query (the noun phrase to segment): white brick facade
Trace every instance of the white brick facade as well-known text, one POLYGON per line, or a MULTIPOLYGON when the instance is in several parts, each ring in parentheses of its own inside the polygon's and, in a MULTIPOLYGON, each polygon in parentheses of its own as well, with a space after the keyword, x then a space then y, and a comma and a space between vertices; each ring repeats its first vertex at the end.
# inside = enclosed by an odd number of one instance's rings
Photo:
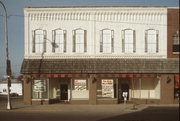
POLYGON ((43 57, 45 59, 50 59, 73 58, 166 58, 167 56, 167 7, 64 7, 60 8, 24 8, 25 16, 25 59, 39 59, 43 57), (56 29, 61 29, 66 30, 67 34, 67 49, 65 53, 52 53, 52 31, 56 29), (87 31, 87 52, 83 53, 77 53, 73 52, 73 33, 72 31, 79 28, 87 31), (114 31, 114 51, 111 53, 100 53, 100 31, 104 29, 109 29, 114 31), (159 30, 159 38, 158 47, 159 51, 156 53, 145 53, 145 31, 150 29, 159 30), (126 53, 122 52, 122 30, 126 29, 131 29, 135 31, 135 37, 136 43, 135 47, 137 52, 131 53, 126 53), (42 54, 42 53, 32 53, 33 41, 33 31, 38 29, 46 30, 46 52, 42 54))

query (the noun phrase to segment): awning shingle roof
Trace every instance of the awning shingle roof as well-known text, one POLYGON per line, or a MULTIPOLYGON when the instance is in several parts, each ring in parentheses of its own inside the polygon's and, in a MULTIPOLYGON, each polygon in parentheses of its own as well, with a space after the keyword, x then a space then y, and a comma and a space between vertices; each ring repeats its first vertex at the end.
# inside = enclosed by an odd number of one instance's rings
POLYGON ((65 74, 72 73, 70 74, 81 73, 179 73, 179 59, 24 59, 21 69, 21 73, 24 74, 65 74))

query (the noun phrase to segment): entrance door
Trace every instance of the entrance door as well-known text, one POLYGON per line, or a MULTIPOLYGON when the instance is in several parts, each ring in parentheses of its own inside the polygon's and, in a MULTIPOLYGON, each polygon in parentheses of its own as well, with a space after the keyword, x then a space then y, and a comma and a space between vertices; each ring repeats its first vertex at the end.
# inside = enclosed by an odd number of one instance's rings
POLYGON ((118 89, 119 87, 118 92, 118 102, 120 103, 124 102, 123 92, 127 92, 127 100, 129 100, 129 84, 127 83, 119 83, 118 89))
MULTIPOLYGON (((127 100, 129 100, 129 85, 127 84, 121 84, 121 87, 122 93, 125 92, 127 92, 127 100)), ((123 94, 121 94, 121 99, 123 99, 123 94)))
POLYGON ((66 84, 61 84, 60 86, 61 96, 61 100, 68 100, 68 85, 66 84))

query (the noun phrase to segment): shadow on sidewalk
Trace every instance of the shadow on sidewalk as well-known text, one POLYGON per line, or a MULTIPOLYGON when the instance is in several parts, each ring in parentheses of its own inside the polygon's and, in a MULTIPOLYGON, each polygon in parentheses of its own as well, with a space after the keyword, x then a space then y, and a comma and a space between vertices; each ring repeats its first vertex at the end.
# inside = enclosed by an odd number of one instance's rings
POLYGON ((149 107, 148 107, 140 111, 136 111, 136 112, 131 111, 130 113, 119 115, 112 117, 107 118, 99 120, 97 121, 179 121, 179 107, 159 107, 151 106, 149 107))

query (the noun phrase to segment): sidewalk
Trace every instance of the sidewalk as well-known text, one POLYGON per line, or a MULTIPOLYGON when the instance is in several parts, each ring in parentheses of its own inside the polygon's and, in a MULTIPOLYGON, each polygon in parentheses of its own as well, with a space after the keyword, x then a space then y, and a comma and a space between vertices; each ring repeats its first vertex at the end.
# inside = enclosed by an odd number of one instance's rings
POLYGON ((5 96, 1 96, 0 99, 0 112, 8 111, 23 112, 63 112, 68 112, 72 111, 77 112, 87 112, 85 111, 92 112, 94 111, 99 112, 130 112, 134 111, 134 112, 138 111, 147 110, 163 110, 163 109, 168 110, 172 110, 179 108, 179 104, 169 104, 165 105, 159 104, 135 104, 137 105, 131 104, 116 104, 98 105, 84 105, 66 104, 58 104, 40 105, 24 105, 22 97, 16 97, 12 98, 12 110, 7 110, 7 100, 5 96), (152 108, 149 108, 150 107, 152 108))
POLYGON ((83 105, 65 104, 59 104, 41 105, 25 105, 21 103, 16 105, 13 104, 12 106, 12 110, 7 110, 5 105, 0 107, 0 111, 5 111, 22 112, 94 112, 92 111, 101 112, 127 112, 147 110, 151 110, 151 111, 159 109, 160 110, 162 110, 166 108, 166 110, 174 110, 174 107, 178 108, 180 106, 177 104, 166 105, 150 104, 139 104, 134 106, 133 104, 123 104, 105 105, 83 105), (150 107, 152 108, 149 108, 150 107))
POLYGON ((22 105, 12 105, 12 110, 7 110, 6 107, 7 106, 0 107, 1 109, 1 111, 24 111, 25 113, 25 111, 29 112, 31 111, 35 112, 33 111, 40 112, 58 112, 56 111, 61 112, 61 111, 65 112, 74 111, 78 112, 83 111, 81 112, 86 111, 91 111, 89 112, 94 111, 98 112, 101 111, 99 112, 105 111, 103 112, 115 111, 119 111, 119 110, 123 111, 128 110, 132 108, 132 104, 128 104, 126 105, 122 104, 116 105, 82 105, 66 104, 58 104, 42 105, 26 105, 20 104, 22 105))

